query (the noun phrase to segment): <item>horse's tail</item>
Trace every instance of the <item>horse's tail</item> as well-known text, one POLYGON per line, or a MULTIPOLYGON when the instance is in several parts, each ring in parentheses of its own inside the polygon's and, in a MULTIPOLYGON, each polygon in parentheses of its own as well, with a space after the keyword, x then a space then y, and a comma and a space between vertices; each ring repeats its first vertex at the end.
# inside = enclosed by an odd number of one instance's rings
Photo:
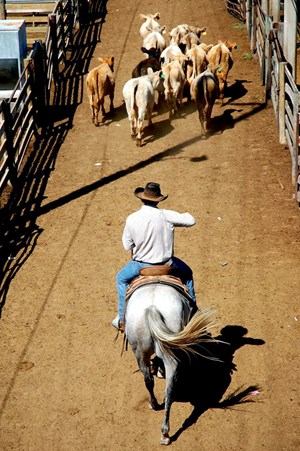
MULTIPOLYGON (((159 311, 155 306, 150 306, 146 311, 146 319, 152 336, 158 343, 160 347, 175 358, 176 358, 174 351, 181 350, 189 354, 202 354, 199 351, 199 346, 205 342, 216 341, 210 336, 209 331, 215 323, 213 318, 214 312, 208 309, 204 310, 197 310, 190 320, 180 332, 176 333, 171 331, 166 324, 163 317, 159 311)), ((210 355, 210 359, 219 360, 211 356, 210 355)), ((207 352, 205 352, 207 358, 207 352)))

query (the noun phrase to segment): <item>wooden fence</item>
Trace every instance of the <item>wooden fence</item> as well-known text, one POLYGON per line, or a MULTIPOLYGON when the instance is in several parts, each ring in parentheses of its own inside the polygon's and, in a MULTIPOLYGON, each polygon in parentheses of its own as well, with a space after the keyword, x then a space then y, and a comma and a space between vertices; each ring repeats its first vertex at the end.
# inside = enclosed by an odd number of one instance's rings
POLYGON ((78 19, 78 14, 76 8, 76 6, 72 0, 61 1, 57 1, 53 12, 48 17, 48 25, 45 37, 45 46, 47 75, 47 87, 49 92, 53 80, 55 81, 59 75, 59 66, 67 60, 67 51, 72 47, 74 30, 78 19))
POLYGON ((48 15, 48 25, 44 41, 36 40, 25 62, 25 67, 12 94, 9 99, 0 101, 0 196, 8 186, 12 188, 17 181, 26 151, 33 139, 38 139, 45 111, 50 102, 50 93, 51 85, 59 78, 60 65, 66 61, 67 53, 73 41, 73 36, 78 20, 78 3, 73 0, 58 0, 52 13, 48 15))
POLYGON ((32 63, 28 63, 21 76, 11 96, 10 102, 1 102, 0 107, 2 123, 1 125, 0 166, 0 178, 1 184, 9 182, 12 186, 16 181, 18 172, 21 166, 22 161, 33 134, 37 135, 37 127, 35 99, 32 88, 34 81, 33 68, 32 63))
POLYGON ((262 83, 266 88, 266 99, 271 99, 278 123, 279 135, 279 139, 280 143, 288 145, 291 157, 291 179, 292 183, 295 187, 295 196, 299 207, 300 201, 300 147, 299 124, 300 119, 299 108, 299 103, 300 95, 292 69, 290 65, 286 60, 282 46, 278 37, 278 23, 273 23, 272 18, 263 11, 261 4, 261 0, 239 0, 231 1, 225 0, 228 11, 241 20, 247 25, 249 39, 252 52, 258 59, 260 66, 260 74, 262 83))
POLYGON ((16 183, 23 159, 30 143, 32 138, 38 139, 40 118, 46 104, 46 92, 44 88, 45 85, 41 82, 44 76, 43 64, 42 63, 43 49, 38 43, 32 52, 30 57, 25 62, 25 67, 12 94, 8 100, 3 100, 0 105, 0 194, 9 182, 10 187, 16 183))

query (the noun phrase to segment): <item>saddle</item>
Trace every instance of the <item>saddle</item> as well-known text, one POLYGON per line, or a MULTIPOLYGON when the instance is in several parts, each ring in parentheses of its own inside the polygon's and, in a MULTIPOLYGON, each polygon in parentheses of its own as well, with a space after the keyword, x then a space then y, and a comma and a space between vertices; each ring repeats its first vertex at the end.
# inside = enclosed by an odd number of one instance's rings
POLYGON ((170 275, 173 273, 173 269, 171 266, 167 265, 154 265, 156 266, 152 266, 141 268, 140 271, 140 275, 145 276, 155 276, 166 275, 170 275))
POLYGON ((171 286, 184 295, 184 298, 189 307, 192 309, 194 308, 194 303, 192 298, 189 294, 188 288, 182 281, 179 277, 172 275, 172 267, 165 265, 157 265, 153 266, 145 267, 140 270, 140 275, 133 279, 127 290, 126 295, 125 301, 124 316, 124 322, 125 324, 126 313, 126 309, 128 301, 134 292, 140 287, 145 285, 154 284, 163 284, 171 286))

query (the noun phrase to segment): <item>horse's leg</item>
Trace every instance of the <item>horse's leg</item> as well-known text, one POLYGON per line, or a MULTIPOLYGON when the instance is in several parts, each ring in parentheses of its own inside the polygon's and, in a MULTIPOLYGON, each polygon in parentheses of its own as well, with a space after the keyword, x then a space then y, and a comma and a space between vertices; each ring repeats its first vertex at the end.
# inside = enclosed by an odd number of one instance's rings
POLYGON ((161 428, 162 434, 160 441, 161 444, 166 445, 170 445, 170 439, 169 434, 170 426, 169 422, 171 405, 173 401, 173 397, 174 381, 175 376, 177 367, 177 362, 167 362, 169 363, 164 362, 166 370, 166 378, 165 403, 165 414, 161 428))
POLYGON ((144 377, 144 379, 145 385, 150 395, 150 401, 149 408, 150 408, 154 410, 158 410, 159 406, 159 405, 156 398, 154 394, 154 378, 150 370, 150 362, 151 354, 147 354, 139 352, 139 351, 140 350, 136 349, 134 351, 137 361, 139 367, 144 377))
POLYGON ((149 408, 154 410, 158 410, 159 406, 159 405, 155 396, 154 391, 154 380, 153 376, 150 371, 150 359, 149 361, 149 365, 147 366, 143 360, 139 363, 139 366, 144 376, 144 381, 147 389, 150 395, 150 399, 149 408))

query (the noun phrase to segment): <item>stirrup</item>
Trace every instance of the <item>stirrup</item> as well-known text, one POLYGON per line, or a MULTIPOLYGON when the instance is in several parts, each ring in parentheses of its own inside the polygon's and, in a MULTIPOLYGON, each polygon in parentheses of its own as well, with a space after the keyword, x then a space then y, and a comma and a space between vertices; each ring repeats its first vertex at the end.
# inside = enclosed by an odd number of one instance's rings
POLYGON ((118 316, 112 321, 112 325, 119 331, 123 333, 125 330, 125 325, 118 317, 118 316))
POLYGON ((118 322, 118 330, 123 333, 125 330, 125 325, 120 319, 118 322))

